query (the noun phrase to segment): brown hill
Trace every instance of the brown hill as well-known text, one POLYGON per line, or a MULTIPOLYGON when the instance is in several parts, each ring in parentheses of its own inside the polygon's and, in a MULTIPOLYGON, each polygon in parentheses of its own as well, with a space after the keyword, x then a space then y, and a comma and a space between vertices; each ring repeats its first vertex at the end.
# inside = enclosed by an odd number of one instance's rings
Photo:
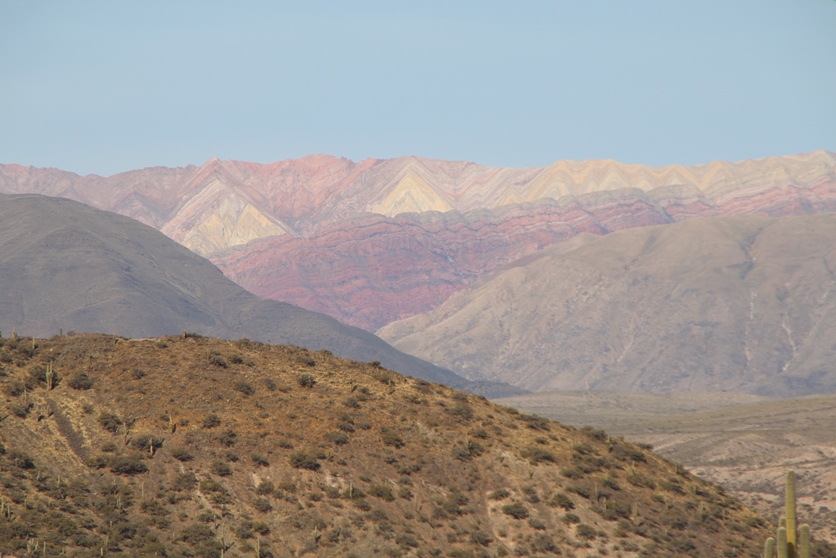
POLYGON ((227 279, 216 267, 157 231, 134 220, 67 200, 33 195, 0 196, 0 330, 8 336, 14 328, 29 335, 48 336, 63 331, 104 332, 133 337, 149 337, 189 331, 226 338, 247 336, 255 340, 330 350, 338 355, 365 361, 378 361, 405 374, 473 389, 473 385, 450 372, 400 352, 368 332, 339 323, 332 318, 283 303, 258 298, 227 279))
POLYGON ((747 216, 699 219, 669 226, 634 229, 611 234, 568 251, 558 247, 508 267, 454 297, 432 312, 388 325, 378 333, 400 349, 450 368, 465 377, 504 381, 533 390, 567 389, 660 392, 691 391, 732 391, 781 396, 836 392, 836 344, 836 274, 836 213, 815 216, 769 219, 747 216))
POLYGON ((812 396, 790 399, 767 398, 742 394, 726 393, 701 394, 697 393, 660 395, 606 392, 543 392, 498 400, 504 404, 568 424, 601 428, 635 442, 649 443, 661 454, 684 464, 693 473, 718 483, 759 512, 776 522, 783 513, 784 472, 793 468, 798 476, 797 495, 805 519, 820 538, 836 544, 836 396, 812 396))
POLYGON ((428 310, 487 272, 582 232, 604 233, 637 226, 676 222, 696 216, 750 213, 769 216, 816 213, 836 210, 836 158, 829 152, 731 163, 717 162, 690 167, 674 166, 655 168, 604 161, 561 161, 543 168, 499 169, 463 162, 452 162, 406 157, 388 160, 366 160, 358 163, 323 155, 263 165, 213 159, 200 167, 143 169, 106 178, 0 164, 0 193, 37 193, 65 197, 135 218, 155 227, 196 252, 212 257, 228 276, 256 294, 323 312, 372 331, 391 321, 428 310))
POLYGON ((216 556, 276 556, 576 556, 758 556, 768 529, 760 518, 713 486, 654 454, 594 429, 581 431, 488 402, 482 398, 364 364, 298 348, 185 336, 138 340, 98 335, 77 335, 46 340, 1 339, 0 466, 0 552, 37 555, 216 556))

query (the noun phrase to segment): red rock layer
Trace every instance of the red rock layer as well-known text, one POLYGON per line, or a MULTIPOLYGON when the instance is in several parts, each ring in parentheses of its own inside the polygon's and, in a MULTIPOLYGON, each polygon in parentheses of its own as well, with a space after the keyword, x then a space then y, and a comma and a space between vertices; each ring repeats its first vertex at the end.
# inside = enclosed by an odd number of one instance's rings
POLYGON ((333 316, 349 324, 375 331, 387 323, 435 308, 455 292, 495 269, 583 232, 601 234, 634 227, 670 223, 703 216, 746 213, 772 217, 836 211, 836 180, 820 180, 809 188, 778 188, 745 196, 731 196, 718 205, 700 196, 683 196, 673 188, 646 194, 638 190, 593 193, 576 199, 550 200, 488 212, 402 215, 394 218, 372 216, 337 225, 305 238, 278 238, 258 242, 213 260, 231 279, 260 296, 286 301, 333 316))
POLYGON ((108 177, 78 175, 53 169, 0 165, 0 193, 35 193, 65 197, 138 219, 212 259, 233 279, 258 294, 327 313, 341 320, 373 331, 390 321, 428 310, 480 276, 519 258, 584 231, 600 234, 632 227, 675 222, 702 216, 749 214, 780 216, 836 211, 836 155, 824 151, 811 154, 732 163, 716 162, 698 166, 653 168, 605 161, 559 162, 544 168, 498 169, 462 162, 434 161, 412 157, 358 162, 321 154, 267 165, 212 159, 200 167, 142 169, 108 177), (252 234, 238 230, 253 223, 252 234), (251 238, 282 233, 245 244, 251 238))

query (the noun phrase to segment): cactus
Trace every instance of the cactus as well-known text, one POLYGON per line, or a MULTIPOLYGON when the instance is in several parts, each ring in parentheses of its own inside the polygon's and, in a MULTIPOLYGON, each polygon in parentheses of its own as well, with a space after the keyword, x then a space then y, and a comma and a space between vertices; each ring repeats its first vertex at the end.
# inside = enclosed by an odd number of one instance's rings
POLYGON ((789 470, 786 475, 785 504, 785 514, 780 519, 777 540, 771 537, 766 540, 764 558, 810 558, 810 530, 809 525, 803 525, 799 528, 797 527, 795 481, 795 471, 789 470))
POLYGON ((794 470, 788 470, 786 476, 785 503, 785 509, 787 536, 788 558, 796 558, 797 529, 796 518, 795 478, 794 470))
POLYGON ((788 552, 787 537, 787 529, 784 527, 780 527, 778 530, 777 545, 777 558, 789 558, 788 552))
POLYGON ((46 372, 45 373, 47 390, 52 390, 54 386, 55 375, 52 362, 47 364, 46 372))
POLYGON ((798 553, 799 558, 810 558, 811 543, 810 528, 809 524, 802 524, 799 530, 798 553))

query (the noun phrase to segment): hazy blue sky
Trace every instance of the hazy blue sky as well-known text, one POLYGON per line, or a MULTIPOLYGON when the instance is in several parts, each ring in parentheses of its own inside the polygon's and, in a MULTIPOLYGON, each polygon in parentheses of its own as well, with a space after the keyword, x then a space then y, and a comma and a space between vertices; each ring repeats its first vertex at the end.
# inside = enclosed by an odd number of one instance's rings
POLYGON ((200 164, 212 157, 268 162, 320 152, 359 159, 412 155, 517 167, 547 164, 559 159, 612 159, 653 165, 742 159, 826 149, 836 152, 836 0, 703 0, 443 1, 268 2, 156 1, 49 2, 0 0, 0 161, 106 175, 146 166, 200 164))

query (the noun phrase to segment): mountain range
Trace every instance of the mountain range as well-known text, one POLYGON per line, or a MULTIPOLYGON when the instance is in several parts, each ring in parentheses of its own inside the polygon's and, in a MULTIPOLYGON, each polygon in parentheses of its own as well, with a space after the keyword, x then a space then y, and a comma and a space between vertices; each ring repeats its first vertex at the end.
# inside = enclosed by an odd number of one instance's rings
POLYGON ((102 332, 137 338, 189 332, 228 338, 248 337, 257 341, 298 345, 314 350, 327 349, 338 355, 369 362, 378 360, 382 365, 417 377, 473 389, 476 385, 436 366, 396 350, 369 332, 339 323, 335 319, 288 304, 256 297, 225 277, 214 265, 152 228, 127 217, 103 211, 70 200, 33 195, 0 196, 0 332, 7 337, 13 334, 46 337, 65 331, 102 332))
POLYGON ((836 213, 775 219, 751 216, 701 218, 670 225, 624 230, 601 237, 581 236, 505 267, 460 292, 433 311, 385 326, 378 334, 402 350, 447 367, 466 377, 508 382, 532 390, 598 390, 650 392, 733 391, 784 397, 836 391, 836 213))
POLYGON ((103 177, 13 165, 0 165, 0 193, 39 193, 65 197, 134 218, 156 228, 195 252, 210 257, 225 274, 255 294, 296 304, 372 331, 392 321, 431 310, 459 290, 493 270, 583 232, 602 234, 631 227, 671 223, 699 216, 754 214, 773 217, 836 211, 836 154, 820 151, 808 154, 729 163, 720 161, 691 167, 673 166, 653 168, 610 161, 560 162, 544 167, 512 169, 408 157, 385 160, 369 159, 357 163, 323 154, 265 165, 213 159, 199 167, 149 168, 103 177))

